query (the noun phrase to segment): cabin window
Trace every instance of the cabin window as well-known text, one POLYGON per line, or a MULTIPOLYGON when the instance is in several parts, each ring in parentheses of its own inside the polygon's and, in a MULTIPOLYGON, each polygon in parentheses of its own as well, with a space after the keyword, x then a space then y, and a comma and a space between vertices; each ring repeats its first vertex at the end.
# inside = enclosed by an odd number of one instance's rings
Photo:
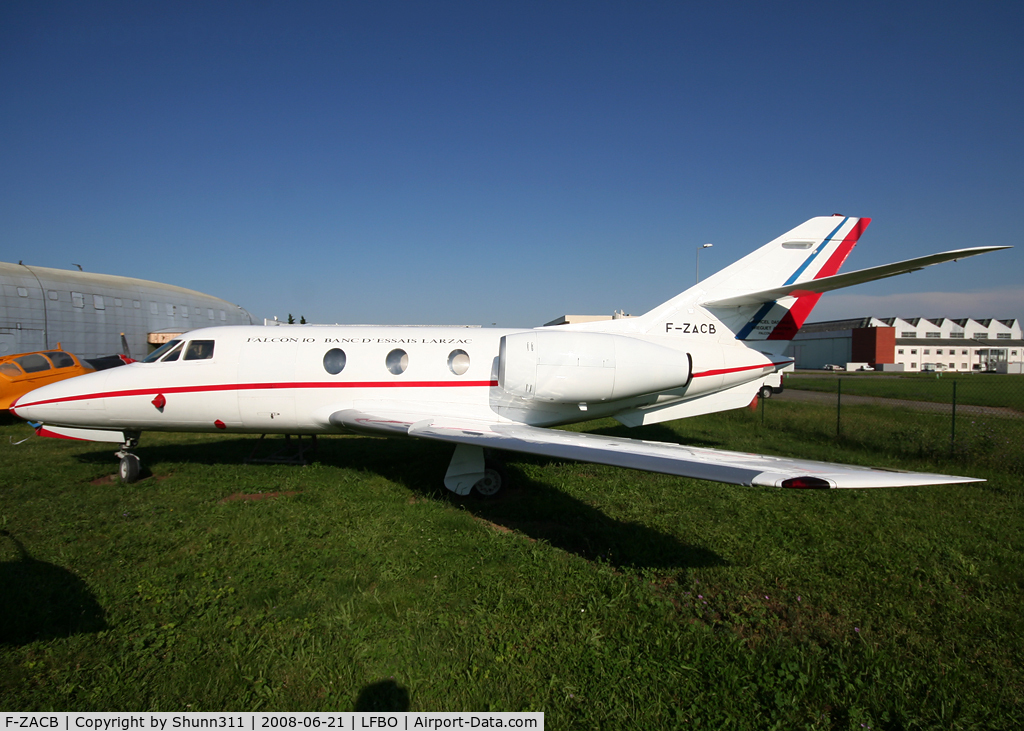
POLYGON ((214 340, 193 340, 188 345, 183 360, 204 360, 213 358, 214 348, 214 340))
POLYGON ((49 299, 53 301, 57 301, 59 298, 59 296, 57 292, 52 290, 48 290, 47 295, 49 299))
POLYGON ((178 360, 181 354, 182 348, 182 344, 180 344, 176 347, 170 351, 170 353, 160 360, 162 362, 173 362, 178 360))
POLYGON ((137 300, 133 300, 133 308, 136 309, 140 309, 141 305, 140 301, 137 300))
POLYGON ((32 373, 39 372, 51 369, 51 364, 46 358, 38 354, 30 354, 14 359, 23 368, 26 373, 32 373))
POLYGON ((171 303, 166 303, 166 311, 167 315, 172 317, 174 316, 174 312, 175 306, 171 303))
POLYGON ((345 367, 347 360, 344 351, 340 349, 335 348, 330 350, 324 355, 323 362, 323 367, 329 374, 336 375, 340 373, 345 367))
POLYGON ((77 308, 84 308, 84 294, 76 292, 71 292, 72 302, 73 306, 77 308))
POLYGON ((114 305, 117 307, 122 307, 123 303, 121 299, 119 298, 114 298, 114 305))
POLYGON ((70 355, 62 351, 45 352, 45 355, 52 361, 55 368, 63 368, 75 366, 75 361, 70 355))
POLYGON ((171 340, 163 345, 143 359, 141 362, 146 363, 152 363, 158 361, 172 349, 182 342, 179 340, 171 340))
POLYGON ((17 377, 23 375, 22 371, 15 363, 4 363, 0 365, 0 374, 2 374, 11 377, 17 377))
POLYGON ((464 351, 460 349, 452 351, 448 357, 448 368, 453 374, 461 376, 468 371, 470 364, 470 359, 468 354, 464 351))
POLYGON ((105 305, 103 297, 100 295, 93 295, 93 299, 94 309, 99 310, 105 310, 105 305))
POLYGON ((208 308, 207 311, 207 315, 208 319, 212 321, 215 317, 213 308, 208 308))
POLYGON ((181 305, 180 308, 181 315, 184 319, 189 317, 189 307, 186 305, 181 305))
POLYGON ((386 357, 386 366, 389 372, 395 375, 400 375, 405 372, 408 366, 408 355, 404 350, 396 349, 388 353, 386 357))
POLYGON ((152 315, 158 315, 159 312, 157 303, 152 301, 149 303, 150 307, 150 311, 152 315))
POLYGON ((17 290, 18 296, 23 297, 28 297, 28 292, 27 288, 22 287, 18 287, 17 290))
POLYGON ((226 315, 225 311, 221 310, 219 312, 219 316, 221 321, 226 321, 226 315))

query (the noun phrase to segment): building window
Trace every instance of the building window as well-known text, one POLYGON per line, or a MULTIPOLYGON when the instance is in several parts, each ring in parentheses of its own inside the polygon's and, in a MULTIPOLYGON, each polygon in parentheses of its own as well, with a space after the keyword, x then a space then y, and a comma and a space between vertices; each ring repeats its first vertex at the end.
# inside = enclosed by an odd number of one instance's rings
POLYGON ((904 331, 906 332, 901 332, 901 333, 900 337, 905 338, 917 338, 916 331, 904 331))
POLYGON ((1011 334, 1009 333, 997 333, 996 338, 999 339, 1009 339, 1011 338, 1011 334))
POLYGON ((983 332, 975 332, 972 337, 975 339, 984 339, 987 337, 987 333, 983 332))
POLYGON ((924 349, 923 352, 924 355, 930 355, 930 349, 924 349))
POLYGON ((955 364, 953 363, 949 363, 948 366, 950 369, 954 369, 955 368, 955 364))
POLYGON ((902 349, 898 349, 898 353, 899 355, 903 355, 904 353, 904 349, 900 348, 902 349))
POLYGON ((916 368, 917 367, 917 363, 916 362, 912 362, 910 365, 912 369, 916 368))
POLYGON ((951 332, 949 335, 950 338, 957 339, 963 339, 964 337, 964 333, 962 332, 951 332))
POLYGON ((941 332, 926 332, 925 335, 926 338, 940 338, 941 336, 941 332))
POLYGON ((968 368, 968 364, 966 363, 962 363, 961 365, 961 369, 966 369, 968 368))
POLYGON ((917 355, 917 349, 911 349, 911 354, 917 355))
POLYGON ((962 356, 963 355, 968 355, 968 350, 965 349, 961 351, 962 356))
POLYGON ((936 352, 937 355, 941 355, 943 354, 943 350, 941 349, 937 349, 936 352))

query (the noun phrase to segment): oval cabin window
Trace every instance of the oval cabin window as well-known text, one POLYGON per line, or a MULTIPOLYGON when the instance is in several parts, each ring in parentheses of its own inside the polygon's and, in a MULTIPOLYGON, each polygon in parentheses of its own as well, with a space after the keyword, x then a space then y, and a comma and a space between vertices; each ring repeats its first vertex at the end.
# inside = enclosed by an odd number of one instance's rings
POLYGON ((396 349, 387 354, 386 361, 386 366, 389 372, 395 375, 400 375, 405 372, 408 366, 408 355, 404 350, 396 349))
POLYGON ((452 351, 448 357, 448 369, 455 375, 461 376, 468 371, 470 364, 470 359, 468 354, 464 351, 460 349, 452 351))
POLYGON ((323 362, 323 367, 329 374, 336 375, 340 373, 344 368, 346 364, 346 354, 340 349, 335 348, 330 350, 324 355, 323 362))

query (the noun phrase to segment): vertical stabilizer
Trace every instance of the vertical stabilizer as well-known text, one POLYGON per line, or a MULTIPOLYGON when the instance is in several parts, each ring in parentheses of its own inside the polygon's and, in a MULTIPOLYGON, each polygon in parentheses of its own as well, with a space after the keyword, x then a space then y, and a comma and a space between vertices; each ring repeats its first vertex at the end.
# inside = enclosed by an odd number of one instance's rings
POLYGON ((701 303, 737 297, 773 288, 835 275, 871 219, 837 216, 813 218, 772 241, 693 287, 642 316, 635 324, 638 330, 660 334, 677 321, 691 319, 696 310, 709 319, 722 325, 722 335, 732 334, 737 340, 791 340, 807 318, 820 297, 820 293, 809 293, 734 307, 703 307, 701 303))

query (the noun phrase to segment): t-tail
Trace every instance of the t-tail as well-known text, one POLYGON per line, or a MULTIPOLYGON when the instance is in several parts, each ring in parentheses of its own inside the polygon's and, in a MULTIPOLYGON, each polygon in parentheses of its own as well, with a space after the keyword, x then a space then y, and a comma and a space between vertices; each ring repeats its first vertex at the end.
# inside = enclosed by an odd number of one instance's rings
POLYGON ((835 215, 812 218, 640 317, 619 321, 607 329, 626 330, 654 335, 669 334, 681 323, 719 334, 721 338, 748 342, 759 351, 781 353, 803 325, 824 292, 913 271, 935 264, 1011 247, 995 246, 960 249, 843 274, 838 271, 872 219, 835 215))

